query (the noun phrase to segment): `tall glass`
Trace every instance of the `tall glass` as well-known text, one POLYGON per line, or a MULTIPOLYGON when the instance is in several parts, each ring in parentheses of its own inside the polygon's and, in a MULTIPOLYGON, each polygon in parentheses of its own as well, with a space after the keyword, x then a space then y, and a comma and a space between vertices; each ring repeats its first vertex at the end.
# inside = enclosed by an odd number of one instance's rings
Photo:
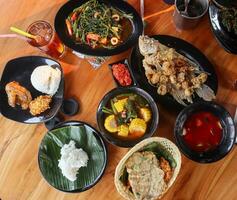
POLYGON ((199 23, 201 18, 205 15, 208 10, 209 2, 209 0, 193 0, 188 4, 188 8, 185 13, 185 0, 175 0, 175 10, 173 15, 173 19, 175 24, 178 29, 191 29, 195 27, 199 23))
POLYGON ((54 30, 48 22, 40 20, 33 23, 27 28, 27 32, 33 35, 37 36, 36 39, 29 39, 28 42, 31 45, 38 48, 45 53, 52 57, 56 58, 60 58, 64 54, 65 48, 65 47, 60 40, 54 30))

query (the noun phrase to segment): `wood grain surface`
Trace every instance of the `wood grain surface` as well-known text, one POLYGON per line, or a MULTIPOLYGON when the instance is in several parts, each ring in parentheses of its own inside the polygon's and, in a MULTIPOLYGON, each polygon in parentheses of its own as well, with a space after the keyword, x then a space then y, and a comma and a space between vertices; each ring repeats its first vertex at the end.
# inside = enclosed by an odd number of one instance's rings
MULTIPOLYGON (((47 131, 43 124, 39 125, 27 125, 11 121, 1 116, 0 119, 0 199, 5 200, 92 200, 118 200, 122 199, 116 191, 113 181, 115 168, 119 161, 128 150, 109 145, 109 162, 105 173, 100 182, 94 187, 86 192, 75 194, 71 194, 60 192, 49 186, 40 173, 37 160, 38 148, 41 140, 47 131)), ((181 171, 175 183, 162 199, 169 200, 175 199, 180 200, 232 200, 237 199, 237 149, 235 146, 230 153, 222 160, 212 164, 198 164, 182 156, 182 164, 181 171)), ((237 77, 237 57, 226 52, 219 46, 211 31, 210 24, 207 16, 205 16, 196 28, 188 31, 177 31, 173 23, 172 16, 173 12, 169 12, 149 19, 145 32, 150 35, 159 34, 166 34, 175 36, 188 41, 201 50, 209 59, 215 67, 219 80, 219 87, 217 97, 217 101, 223 105, 233 114, 237 105, 237 91, 232 87, 237 77)), ((76 116, 64 118, 67 120, 71 119, 84 121, 97 128, 96 119, 96 110, 99 102, 104 95, 115 86, 106 63, 96 71, 84 60, 79 59, 69 52, 61 62, 65 73, 66 86, 65 91, 67 97, 76 97, 80 103, 80 111, 76 116)), ((13 25, 25 29, 32 22, 39 19, 46 20, 53 24, 54 18, 57 11, 66 0, 0 0, 0 34, 9 33, 9 27, 13 25)), ((16 57, 28 55, 44 55, 35 48, 31 47, 25 42, 18 39, 0 39, 0 74, 1 74, 7 61, 16 57)), ((165 137, 173 140, 173 129, 174 123, 177 113, 169 111, 158 104, 160 115, 160 123, 155 135, 165 137)), ((161 0, 145 0, 145 16, 149 15, 169 7, 161 0)), ((129 56, 129 50, 120 55, 112 57, 108 62, 113 62, 129 56)), ((137 9, 139 8, 139 0, 129 0, 129 3, 137 9)))

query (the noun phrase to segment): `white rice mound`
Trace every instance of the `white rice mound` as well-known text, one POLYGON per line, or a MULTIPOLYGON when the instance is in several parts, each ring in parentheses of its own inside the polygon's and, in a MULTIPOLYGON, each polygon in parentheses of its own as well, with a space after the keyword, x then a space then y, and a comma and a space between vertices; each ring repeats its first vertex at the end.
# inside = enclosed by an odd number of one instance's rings
POLYGON ((63 175, 64 176, 71 181, 75 181, 77 179, 77 175, 79 168, 88 166, 87 165, 88 159, 89 159, 87 153, 80 148, 81 149, 77 149, 75 146, 75 141, 72 140, 68 143, 70 144, 65 144, 61 149, 61 157, 59 161, 58 166, 61 170, 63 175))
POLYGON ((44 65, 35 68, 31 75, 31 82, 34 88, 39 91, 43 93, 45 93, 52 96, 57 92, 61 79, 61 71, 57 68, 54 69, 54 68, 49 65, 44 65))

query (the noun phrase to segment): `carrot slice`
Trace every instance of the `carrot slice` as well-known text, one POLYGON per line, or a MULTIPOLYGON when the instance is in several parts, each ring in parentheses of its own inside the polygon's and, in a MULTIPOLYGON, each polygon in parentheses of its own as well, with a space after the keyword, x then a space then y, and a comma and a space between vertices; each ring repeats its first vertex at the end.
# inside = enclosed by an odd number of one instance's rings
POLYGON ((72 16, 71 15, 71 20, 74 21, 77 19, 77 12, 74 12, 72 16))
POLYGON ((100 37, 98 34, 90 33, 88 33, 86 37, 87 37, 88 40, 93 40, 98 41, 100 37))
POLYGON ((71 37, 73 33, 72 32, 72 27, 70 21, 67 19, 65 20, 68 31, 68 32, 71 37))

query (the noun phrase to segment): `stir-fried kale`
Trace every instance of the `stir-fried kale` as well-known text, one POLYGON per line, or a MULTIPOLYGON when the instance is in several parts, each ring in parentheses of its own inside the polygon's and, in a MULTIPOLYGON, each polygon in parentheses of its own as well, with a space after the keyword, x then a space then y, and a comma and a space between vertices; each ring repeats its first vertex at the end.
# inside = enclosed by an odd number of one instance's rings
POLYGON ((223 9, 220 13, 221 21, 224 27, 230 32, 232 32, 237 35, 237 9, 233 8, 229 8, 231 9, 223 9))

